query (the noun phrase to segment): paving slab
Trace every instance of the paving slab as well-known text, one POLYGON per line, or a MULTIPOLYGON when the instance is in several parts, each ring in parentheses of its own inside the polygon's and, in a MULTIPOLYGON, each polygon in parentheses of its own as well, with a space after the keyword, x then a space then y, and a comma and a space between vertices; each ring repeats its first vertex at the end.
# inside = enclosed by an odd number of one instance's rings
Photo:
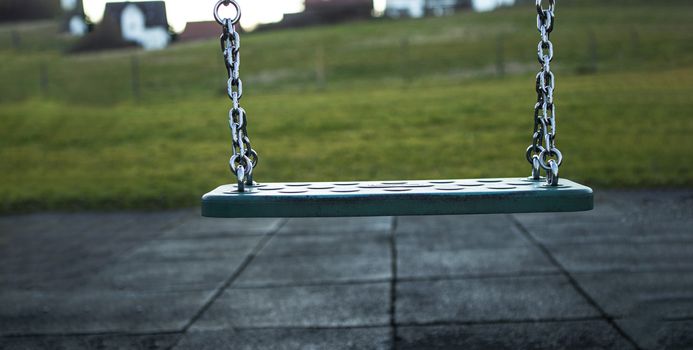
POLYGON ((137 291, 159 291, 163 292, 172 291, 190 291, 211 290, 220 286, 236 271, 243 261, 243 257, 239 256, 233 260, 210 260, 184 261, 122 262, 106 268, 89 281, 89 287, 97 289, 107 289, 137 291))
POLYGON ((595 320, 596 321, 519 323, 505 324, 450 325, 440 326, 412 327, 402 327, 398 329, 398 350, 416 350, 420 349, 437 350, 480 349, 478 350, 495 349, 545 349, 549 350, 562 349, 633 349, 632 345, 625 341, 607 322, 595 320))
POLYGON ((676 318, 693 318, 693 272, 650 272, 646 273, 611 273, 589 274, 575 274, 574 276, 578 282, 611 317, 618 318, 630 317, 651 320, 658 320, 676 318))
POLYGON ((389 233, 392 229, 393 219, 389 217, 357 217, 355 218, 301 218, 289 219, 279 232, 279 234, 334 234, 357 233, 369 234, 380 233, 389 233))
POLYGON ((595 223, 628 222, 632 213, 631 206, 625 206, 621 203, 617 203, 611 200, 612 196, 608 193, 601 191, 595 191, 595 206, 592 211, 580 212, 539 213, 513 214, 513 216, 527 226, 534 226, 545 227, 548 225, 562 224, 568 222, 595 223))
MULTIPOLYGON (((81 285, 100 270, 118 257, 134 247, 137 243, 116 241, 112 239, 101 245, 85 240, 82 246, 71 242, 52 242, 53 251, 44 251, 26 252, 22 255, 6 255, 0 254, 0 280, 14 288, 35 289, 69 289, 77 285, 81 285)), ((15 247, 22 249, 20 241, 7 248, 11 250, 15 247)), ((66 238, 70 238, 70 234, 66 234, 66 238)), ((26 243, 30 245, 35 243, 26 243)))
MULTIPOLYGON (((0 244, 0 255, 2 259, 0 266, 0 277, 14 288, 35 289, 53 289, 66 290, 72 287, 82 285, 90 278, 118 258, 138 246, 158 236, 168 227, 180 219, 181 211, 158 213, 83 214, 48 215, 51 227, 40 227, 40 231, 23 231, 19 233, 15 231, 2 232, 5 244, 0 244)), ((41 220, 45 216, 39 215, 37 219, 41 220)))
POLYGON ((211 296, 211 291, 154 293, 85 289, 71 291, 0 291, 0 335, 18 335, 39 334, 43 335, 76 333, 80 334, 116 332, 125 333, 150 333, 180 331, 211 296))
POLYGON ((410 245, 420 247, 419 249, 434 250, 445 250, 475 247, 483 247, 503 245, 515 245, 527 243, 508 215, 468 215, 464 216, 435 216, 413 217, 397 217, 397 240, 405 245, 410 245))
POLYGON ((693 190, 680 190, 678 191, 640 191, 626 192, 608 191, 597 196, 595 210, 590 212, 551 214, 550 229, 546 220, 548 214, 523 214, 514 216, 541 242, 548 245, 583 243, 666 243, 693 242, 693 214, 693 190))
POLYGON ((382 281, 391 279, 390 235, 385 233, 364 234, 360 233, 344 233, 342 234, 314 235, 277 235, 271 240, 252 262, 236 282, 235 286, 271 286, 324 283, 343 283, 351 281, 382 281))
POLYGON ((693 272, 693 242, 689 243, 612 243, 590 244, 576 244, 553 246, 549 249, 553 254, 568 271, 575 272, 636 272, 659 271, 681 271, 685 275, 687 270, 693 272))
POLYGON ((667 321, 662 322, 644 319, 622 319, 615 322, 620 326, 636 341, 641 348, 646 349, 688 350, 693 349, 693 320, 667 321))
POLYGON ((157 350, 170 349, 175 343, 179 335, 161 334, 159 335, 101 335, 79 336, 47 336, 19 337, 0 339, 0 349, 7 350, 17 350, 38 349, 53 350, 57 349, 74 350, 89 350, 93 349, 106 350, 118 350, 122 349, 135 350, 157 350))
POLYGON ((236 282, 235 286, 260 286, 328 283, 343 283, 351 281, 388 281, 391 277, 391 261, 388 252, 381 256, 366 257, 355 255, 320 255, 298 256, 281 256, 261 255, 255 258, 236 282))
POLYGON ((59 213, 36 213, 34 214, 12 215, 4 216, 0 216, 0 228, 4 234, 9 234, 17 232, 20 233, 26 233, 42 231, 55 225, 66 221, 66 215, 59 213))
POLYGON ((259 254, 263 256, 269 255, 273 256, 298 256, 321 255, 332 255, 337 254, 341 255, 364 256, 379 256, 390 253, 390 232, 375 232, 365 235, 361 233, 346 233, 334 235, 275 235, 259 254))
POLYGON ((466 249, 485 248, 498 248, 522 246, 530 245, 530 242, 520 233, 509 226, 502 231, 496 231, 492 233, 478 233, 474 231, 432 231, 426 234, 397 234, 396 241, 398 251, 404 251, 408 250, 417 251, 453 251, 466 249))
POLYGON ((370 283, 369 284, 302 286, 267 288, 228 289, 214 303, 198 322, 193 326, 193 330, 218 330, 232 327, 245 328, 271 327, 275 328, 288 327, 344 327, 387 326, 389 322, 389 283, 370 283))
POLYGON ((260 241, 262 236, 257 235, 253 236, 243 236, 216 238, 180 239, 159 239, 151 241, 134 249, 120 260, 128 261, 186 261, 207 260, 238 261, 238 259, 244 257, 250 253, 260 241))
POLYGON ((198 209, 150 213, 39 214, 0 218, 0 349, 55 348, 168 348, 178 340, 179 349, 260 348, 390 349, 392 338, 390 324, 391 300, 395 300, 394 312, 400 349, 493 348, 629 348, 629 344, 549 261, 524 231, 543 244, 595 302, 643 349, 692 349, 693 293, 693 191, 598 191, 596 211, 583 213, 380 218, 281 219, 221 220, 199 218, 198 209), (391 295, 391 238, 395 243, 397 275, 394 299, 391 295), (252 260, 244 260, 272 232, 277 232, 252 260), (243 272, 224 290, 218 290, 237 271, 243 272), (202 311, 202 315, 185 335, 182 330, 202 311))
POLYGON ((525 226, 538 241, 548 246, 554 246, 564 244, 600 244, 623 243, 693 243, 693 236, 691 228, 693 223, 689 222, 677 222, 673 221, 667 222, 633 223, 627 223, 616 221, 598 223, 587 221, 568 221, 552 224, 550 229, 543 225, 525 226))
POLYGON ((556 319, 569 319, 599 316, 598 312, 581 297, 563 276, 533 276, 527 277, 483 278, 454 280, 401 282, 397 285, 396 308, 396 319, 399 324, 417 324, 435 322, 475 322, 556 319))
POLYGON ((216 219, 199 217, 199 211, 196 215, 184 221, 166 233, 162 238, 197 238, 220 237, 225 237, 241 235, 262 235, 275 230, 282 224, 283 219, 216 219))
POLYGON ((536 274, 559 273, 558 269, 553 265, 539 249, 528 245, 522 245, 508 248, 487 248, 465 249, 450 251, 417 251, 413 249, 398 249, 397 264, 397 274, 399 279, 416 278, 434 278, 467 277, 495 275, 519 275, 536 274))
POLYGON ((5 259, 20 259, 30 263, 29 259, 40 260, 47 258, 51 260, 65 255, 69 253, 80 253, 80 249, 98 249, 97 245, 91 244, 98 240, 103 243, 122 241, 130 237, 126 231, 135 227, 136 219, 124 215, 108 214, 104 215, 90 214, 77 214, 70 220, 64 217, 49 227, 45 227, 37 231, 30 230, 25 232, 13 230, 3 231, 5 242, 1 247, 5 259), (25 238, 31 236, 30 240, 25 238))
POLYGON ((619 207, 626 209, 631 216, 630 219, 634 222, 651 222, 649 221, 665 222, 669 220, 690 220, 693 207, 693 189, 671 189, 669 190, 634 190, 612 191, 603 192, 605 199, 619 207))
POLYGON ((94 215, 80 215, 78 220, 69 220, 69 216, 62 214, 35 214, 31 215, 0 217, 0 244, 3 260, 24 256, 29 252, 45 253, 58 249, 65 249, 60 245, 65 245, 74 241, 74 236, 83 235, 83 231, 95 225, 95 220, 108 218, 94 215), (60 235, 71 234, 66 237, 60 235), (25 240, 30 236, 32 240, 25 240))
POLYGON ((99 288, 122 290, 149 291, 183 291, 213 289, 223 284, 239 267, 247 256, 259 242, 262 236, 256 235, 218 238, 184 239, 158 239, 152 240, 129 252, 100 271, 89 281, 90 285, 95 285, 99 288))
POLYGON ((390 330, 386 327, 379 328, 353 328, 331 329, 254 329, 236 330, 232 329, 211 331, 195 331, 187 333, 175 350, 214 350, 223 349, 246 350, 292 350, 297 349, 364 350, 383 350, 391 348, 391 339, 390 330))

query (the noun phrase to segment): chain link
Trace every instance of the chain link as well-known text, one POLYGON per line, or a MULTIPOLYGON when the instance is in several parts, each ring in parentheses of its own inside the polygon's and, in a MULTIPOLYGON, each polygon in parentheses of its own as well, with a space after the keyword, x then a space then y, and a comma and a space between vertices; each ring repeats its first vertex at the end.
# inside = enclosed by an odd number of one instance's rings
POLYGON ((555 20, 555 0, 548 0, 549 6, 545 9, 542 4, 544 0, 536 0, 537 20, 537 28, 540 33, 540 40, 537 50, 538 60, 542 67, 536 78, 537 103, 534 108, 534 132, 532 138, 532 145, 527 149, 526 158, 532 166, 532 177, 536 180, 540 179, 540 167, 548 173, 547 180, 549 185, 556 186, 559 180, 558 169, 563 161, 563 156, 556 146, 555 140, 557 131, 556 118, 556 107, 554 102, 555 76, 551 69, 551 63, 554 57, 554 47, 549 37, 554 28, 555 20))
POLYGON ((248 118, 246 111, 240 105, 240 101, 243 96, 243 84, 240 78, 240 49, 241 45, 240 36, 235 29, 235 25, 240 19, 240 6, 233 0, 220 0, 215 6, 214 15, 218 23, 222 25, 223 31, 220 39, 225 65, 228 73, 227 94, 232 102, 232 106, 229 112, 229 125, 232 135, 232 143, 233 153, 229 161, 230 169, 238 179, 238 192, 244 192, 246 185, 253 186, 253 171, 256 167, 259 160, 257 152, 252 148, 247 130, 248 118), (233 5, 237 11, 234 19, 227 18, 223 20, 219 15, 219 9, 223 6, 233 5))

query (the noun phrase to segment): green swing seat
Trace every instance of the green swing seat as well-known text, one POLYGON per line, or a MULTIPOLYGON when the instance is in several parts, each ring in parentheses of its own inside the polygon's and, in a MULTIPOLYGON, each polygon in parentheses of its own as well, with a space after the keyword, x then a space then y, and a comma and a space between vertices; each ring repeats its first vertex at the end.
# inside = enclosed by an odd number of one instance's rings
POLYGON ((437 180, 303 183, 270 183, 247 187, 245 192, 239 193, 235 184, 221 186, 202 197, 202 215, 206 217, 228 218, 271 217, 323 217, 443 215, 586 211, 593 209, 593 191, 589 187, 561 178, 558 186, 548 186, 544 180, 534 180, 526 178, 437 180))

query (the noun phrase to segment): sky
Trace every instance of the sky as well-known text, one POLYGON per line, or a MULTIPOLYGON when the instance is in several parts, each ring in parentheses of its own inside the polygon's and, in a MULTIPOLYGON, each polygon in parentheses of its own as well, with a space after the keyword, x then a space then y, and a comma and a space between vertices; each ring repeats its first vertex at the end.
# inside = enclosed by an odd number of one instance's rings
MULTIPOLYGON (((241 4, 243 17, 241 21, 243 26, 250 29, 258 24, 274 22, 281 20, 284 13, 301 12, 303 0, 236 0, 241 4)), ((174 30, 179 32, 183 30, 187 22, 212 20, 212 9, 217 0, 165 0, 167 7, 167 15, 171 26, 174 30)), ((102 0, 84 0, 85 11, 91 20, 97 22, 101 20, 105 3, 116 1, 102 0)), ((515 0, 473 0, 475 9, 479 11, 485 11, 493 9, 497 4, 511 3, 515 0)), ((374 0, 376 6, 382 6, 386 0, 374 0)), ((233 15, 229 12, 228 16, 233 15)))

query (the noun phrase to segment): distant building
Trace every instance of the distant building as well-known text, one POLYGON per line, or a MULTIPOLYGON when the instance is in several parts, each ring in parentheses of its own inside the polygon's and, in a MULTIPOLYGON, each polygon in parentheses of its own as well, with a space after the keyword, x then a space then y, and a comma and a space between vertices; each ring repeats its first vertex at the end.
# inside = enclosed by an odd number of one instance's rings
POLYGON ((91 27, 87 20, 84 10, 82 0, 61 0, 61 7, 65 14, 62 26, 63 30, 75 36, 84 36, 90 31, 91 27))
POLYGON ((324 17, 341 18, 350 18, 357 17, 366 18, 371 16, 373 11, 373 0, 305 0, 304 4, 305 8, 305 12, 320 15, 324 17))
POLYGON ((281 22, 261 26, 261 29, 279 28, 338 23, 351 20, 366 19, 371 18, 373 13, 373 0, 304 0, 304 11, 299 13, 291 14, 286 14, 281 22))
POLYGON ((472 0, 387 0, 386 3, 385 16, 396 18, 401 17, 412 17, 417 18, 429 15, 440 16, 453 13, 459 10, 467 10, 472 9, 472 0))
POLYGON ((54 0, 0 0, 0 22, 9 22, 28 21, 46 19, 53 19, 58 17, 61 13, 59 2, 54 0))
POLYGON ((164 1, 150 1, 148 2, 129 2, 107 3, 105 8, 104 17, 110 19, 109 23, 118 23, 121 34, 124 40, 136 43, 147 50, 153 50, 162 49, 168 46, 172 39, 166 13, 166 6, 164 1))
POLYGON ((419 18, 424 16, 425 12, 424 6, 425 0, 387 0, 386 4, 385 15, 388 17, 396 18, 403 17, 410 17, 419 18))
MULTIPOLYGON (((182 41, 189 41, 209 39, 213 38, 217 38, 220 36, 222 29, 220 25, 215 21, 209 21, 205 22, 188 22, 184 31, 178 35, 177 40, 182 41)), ((237 28, 237 30, 241 30, 241 28, 237 28)))

